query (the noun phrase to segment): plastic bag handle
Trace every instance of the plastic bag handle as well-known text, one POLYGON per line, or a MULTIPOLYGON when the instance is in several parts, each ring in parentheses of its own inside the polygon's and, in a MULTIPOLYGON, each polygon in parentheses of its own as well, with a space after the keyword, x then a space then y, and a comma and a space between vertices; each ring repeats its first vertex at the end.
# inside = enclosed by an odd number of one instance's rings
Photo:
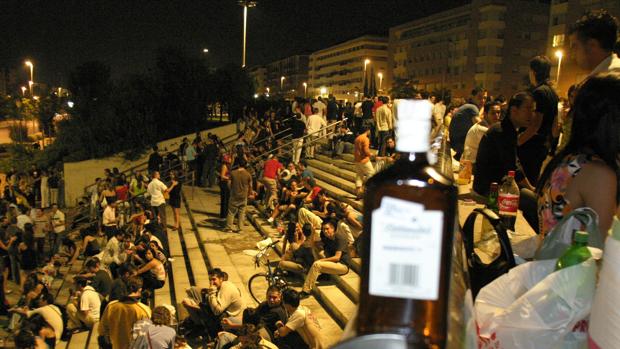
POLYGON ((506 229, 497 214, 488 208, 476 208, 468 217, 462 229, 463 236, 463 240, 467 257, 469 258, 475 254, 474 247, 474 225, 477 215, 480 214, 490 222, 494 228, 499 241, 503 256, 512 268, 516 265, 509 237, 506 229))

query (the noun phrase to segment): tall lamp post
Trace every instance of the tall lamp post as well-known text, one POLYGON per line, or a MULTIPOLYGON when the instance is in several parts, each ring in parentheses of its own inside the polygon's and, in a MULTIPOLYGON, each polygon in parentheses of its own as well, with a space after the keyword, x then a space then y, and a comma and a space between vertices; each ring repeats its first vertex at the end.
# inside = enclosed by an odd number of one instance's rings
POLYGON ((286 80, 285 76, 281 76, 280 81, 280 90, 282 93, 283 89, 283 85, 285 78, 286 80))
POLYGON ((556 80, 556 84, 558 84, 559 85, 561 69, 561 67, 563 56, 563 51, 561 50, 557 50, 555 53, 555 55, 558 59, 558 67, 556 80))
POLYGON ((308 97, 307 96, 307 83, 305 82, 303 82, 304 92, 304 98, 308 97))
POLYGON ((29 67, 30 69, 30 78, 29 83, 31 97, 33 94, 34 75, 34 67, 33 63, 29 60, 27 60, 26 62, 25 60, 25 65, 29 67))
POLYGON ((382 86, 383 74, 384 73, 380 72, 376 75, 379 77, 379 91, 382 91, 382 86))
POLYGON ((247 18, 248 8, 255 7, 256 5, 256 1, 248 0, 238 0, 238 4, 243 7, 243 42, 242 63, 242 67, 243 69, 246 65, 246 48, 247 28, 247 18))

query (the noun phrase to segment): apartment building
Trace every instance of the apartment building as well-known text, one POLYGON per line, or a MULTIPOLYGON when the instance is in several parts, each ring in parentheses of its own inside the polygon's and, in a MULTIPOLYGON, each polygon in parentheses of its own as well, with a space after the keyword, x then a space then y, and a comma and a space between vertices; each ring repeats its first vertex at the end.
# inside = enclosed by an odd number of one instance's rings
POLYGON ((474 0, 470 3, 390 28, 387 84, 410 80, 414 82, 417 88, 432 91, 444 89, 451 90, 452 96, 466 97, 474 86, 479 86, 488 90, 492 94, 509 96, 516 91, 527 86, 529 60, 536 55, 545 53, 546 41, 546 28, 548 24, 549 2, 544 0, 474 0))
POLYGON ((557 86, 560 96, 566 96, 567 89, 572 85, 580 82, 588 73, 577 66, 574 55, 571 54, 569 38, 569 29, 575 22, 589 10, 605 9, 617 18, 620 18, 620 1, 616 0, 553 0, 550 7, 550 19, 548 29, 547 54, 554 62, 553 78, 557 80, 559 72, 559 80, 557 86))
POLYGON ((309 60, 309 77, 307 97, 332 94, 338 99, 350 101, 363 97, 364 89, 364 76, 367 76, 369 86, 371 77, 375 79, 376 90, 380 93, 389 91, 389 86, 385 78, 387 74, 388 52, 388 38, 384 36, 366 35, 340 43, 312 53, 309 60))
POLYGON ((309 55, 296 55, 284 58, 265 65, 266 71, 265 88, 269 87, 272 94, 276 94, 285 97, 290 98, 296 96, 303 96, 305 88, 304 84, 308 82, 308 67, 309 55))

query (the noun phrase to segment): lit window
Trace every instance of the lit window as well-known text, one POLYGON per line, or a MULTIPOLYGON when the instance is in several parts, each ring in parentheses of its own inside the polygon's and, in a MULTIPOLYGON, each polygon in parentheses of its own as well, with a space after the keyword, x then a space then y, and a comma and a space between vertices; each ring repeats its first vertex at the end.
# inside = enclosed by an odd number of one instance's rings
POLYGON ((564 46, 565 35, 563 34, 553 35, 553 47, 559 47, 564 46))

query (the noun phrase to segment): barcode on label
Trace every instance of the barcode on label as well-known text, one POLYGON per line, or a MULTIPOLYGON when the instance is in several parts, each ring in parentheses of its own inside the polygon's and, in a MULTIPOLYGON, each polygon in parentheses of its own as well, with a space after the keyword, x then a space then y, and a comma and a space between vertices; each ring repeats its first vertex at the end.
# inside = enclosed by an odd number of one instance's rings
POLYGON ((419 265, 399 264, 390 264, 389 269, 389 284, 391 285, 402 286, 417 287, 418 283, 419 271, 419 265))

